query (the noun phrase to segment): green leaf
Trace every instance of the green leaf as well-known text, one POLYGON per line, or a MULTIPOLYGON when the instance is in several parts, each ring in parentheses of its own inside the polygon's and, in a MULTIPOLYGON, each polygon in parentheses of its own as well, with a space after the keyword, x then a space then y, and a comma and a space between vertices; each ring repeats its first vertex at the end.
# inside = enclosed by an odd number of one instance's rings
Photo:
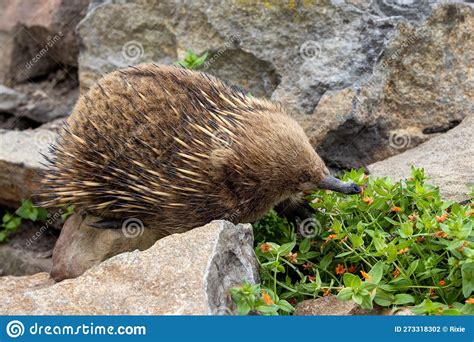
POLYGON ((258 311, 264 313, 273 313, 278 311, 279 307, 277 305, 271 304, 273 305, 260 305, 255 308, 258 311))
POLYGON ((310 239, 306 238, 300 243, 299 247, 299 251, 303 254, 307 253, 310 249, 310 239))
POLYGON ((387 306, 391 305, 395 298, 394 295, 391 294, 378 288, 375 295, 374 300, 375 303, 381 306, 387 306))
POLYGON ((364 297, 363 296, 359 294, 353 293, 352 300, 356 303, 360 305, 361 305, 364 299, 364 297))
POLYGON ((410 264, 407 271, 407 275, 410 276, 415 272, 418 267, 420 260, 418 259, 414 261, 410 263, 410 264))
POLYGON ((15 212, 15 214, 22 218, 31 220, 32 221, 36 221, 36 220, 38 216, 38 209, 34 207, 31 201, 32 200, 23 200, 21 205, 15 212))
POLYGON ((403 222, 400 226, 399 233, 402 238, 408 238, 412 236, 413 234, 413 223, 411 222, 403 222))
POLYGON ((376 284, 378 284, 381 280, 383 275, 384 263, 381 261, 380 261, 376 263, 368 273, 371 277, 368 281, 369 282, 376 284))
POLYGON ((412 295, 406 294, 396 294, 394 298, 393 304, 398 305, 402 305, 410 303, 415 303, 415 299, 412 295))
POLYGON ((340 290, 337 296, 338 299, 343 301, 347 301, 352 299, 353 292, 352 288, 344 288, 340 290))
POLYGON ((470 296, 474 289, 474 262, 470 262, 462 265, 461 269, 462 277, 462 289, 464 297, 466 298, 470 296))
POLYGON ((350 273, 345 273, 343 277, 343 281, 345 286, 347 287, 354 288, 358 288, 361 286, 362 282, 360 278, 350 273))
POLYGON ((331 263, 333 259, 334 255, 332 253, 328 253, 322 258, 319 264, 319 267, 324 270, 326 270, 331 263))
POLYGON ((294 311, 294 307, 288 302, 285 300, 282 299, 278 301, 277 306, 282 310, 290 313, 294 311))
POLYGON ((291 241, 293 242, 286 243, 282 245, 277 249, 277 253, 280 255, 285 256, 289 254, 293 249, 295 247, 296 241, 291 241))
POLYGON ((353 244, 354 248, 358 248, 362 246, 363 246, 364 242, 362 237, 359 235, 352 235, 350 238, 353 244))
POLYGON ((336 258, 341 258, 349 255, 353 253, 353 251, 346 251, 348 252, 344 252, 339 254, 334 257, 336 258))
POLYGON ((242 303, 238 303, 237 308, 239 316, 240 315, 248 315, 248 314, 251 310, 251 308, 248 303, 244 302, 240 302, 242 303))

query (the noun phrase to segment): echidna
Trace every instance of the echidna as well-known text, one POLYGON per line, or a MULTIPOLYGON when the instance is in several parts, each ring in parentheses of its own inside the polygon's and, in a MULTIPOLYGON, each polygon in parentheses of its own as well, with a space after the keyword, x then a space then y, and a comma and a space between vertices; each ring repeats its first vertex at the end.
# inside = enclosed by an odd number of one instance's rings
POLYGON ((103 218, 98 227, 120 227, 116 222, 130 218, 140 219, 146 227, 169 233, 182 232, 205 224, 215 219, 226 219, 235 222, 251 222, 261 217, 278 203, 286 214, 301 213, 298 196, 301 192, 319 189, 330 189, 350 194, 361 191, 357 185, 340 181, 330 175, 324 163, 311 146, 303 130, 280 105, 246 95, 241 89, 227 84, 210 75, 174 67, 145 64, 112 72, 99 81, 90 91, 79 99, 54 149, 55 153, 43 182, 46 206, 74 205, 78 209, 103 218))

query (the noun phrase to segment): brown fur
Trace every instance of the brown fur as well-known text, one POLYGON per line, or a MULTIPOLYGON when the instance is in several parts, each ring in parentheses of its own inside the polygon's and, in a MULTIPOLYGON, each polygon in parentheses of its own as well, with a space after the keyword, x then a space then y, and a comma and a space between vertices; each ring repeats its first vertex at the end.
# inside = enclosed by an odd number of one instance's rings
POLYGON ((113 72, 102 79, 85 95, 81 97, 68 120, 68 126, 62 134, 56 147, 56 153, 44 182, 47 206, 73 205, 77 208, 105 218, 124 219, 132 217, 141 219, 147 227, 170 232, 182 232, 205 224, 214 219, 226 219, 236 222, 250 222, 261 217, 276 204, 300 193, 304 184, 316 184, 329 173, 323 162, 314 151, 301 127, 279 106, 268 101, 251 97, 209 75, 173 67, 146 64, 113 72))

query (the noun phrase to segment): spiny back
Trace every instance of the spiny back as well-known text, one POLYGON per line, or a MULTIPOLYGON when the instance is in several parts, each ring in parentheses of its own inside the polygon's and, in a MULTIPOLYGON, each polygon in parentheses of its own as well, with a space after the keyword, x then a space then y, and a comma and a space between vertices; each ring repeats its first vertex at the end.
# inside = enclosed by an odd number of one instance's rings
POLYGON ((258 209, 254 203, 251 208, 244 206, 249 201, 237 187, 242 185, 227 184, 229 178, 242 174, 242 182, 248 184, 248 192, 257 191, 259 165, 246 160, 244 164, 247 169, 244 178, 242 165, 232 165, 228 176, 215 174, 216 165, 226 150, 231 149, 244 159, 252 155, 257 160, 265 151, 252 151, 252 144, 260 139, 279 140, 273 128, 288 129, 302 139, 306 139, 300 127, 269 102, 248 97, 241 91, 205 74, 167 66, 146 64, 113 72, 104 78, 78 101, 55 148, 55 155, 45 176, 43 194, 46 206, 73 205, 94 215, 113 218, 139 217, 152 226, 159 225, 174 232, 186 230, 206 223, 214 218, 227 218, 235 213, 236 220, 250 216, 249 211, 258 209), (271 111, 275 115, 259 115, 271 111))

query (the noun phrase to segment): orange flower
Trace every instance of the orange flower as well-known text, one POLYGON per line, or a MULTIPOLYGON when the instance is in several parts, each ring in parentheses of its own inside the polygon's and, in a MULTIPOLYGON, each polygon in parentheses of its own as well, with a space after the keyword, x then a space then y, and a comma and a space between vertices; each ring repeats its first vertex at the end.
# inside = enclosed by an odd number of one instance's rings
POLYGON ((467 298, 465 302, 468 304, 474 305, 474 298, 469 298, 468 300, 467 298))
POLYGON ((445 238, 449 235, 448 234, 442 231, 439 231, 434 234, 435 237, 445 238))
POLYGON ((397 212, 397 213, 402 211, 402 208, 397 206, 394 206, 389 210, 393 212, 397 212))
POLYGON ((367 273, 363 271, 360 271, 364 279, 369 280, 371 280, 372 277, 367 273))
POLYGON ((303 268, 306 270, 311 269, 313 268, 313 264, 309 262, 307 262, 303 264, 303 268))
POLYGON ((417 220, 418 217, 417 216, 414 212, 413 214, 408 216, 409 220, 413 222, 417 220))
POLYGON ((331 295, 330 290, 326 288, 327 289, 323 289, 323 295, 324 297, 329 296, 331 295))
POLYGON ((375 201, 370 197, 367 197, 367 196, 363 198, 362 201, 367 204, 370 205, 375 201))
POLYGON ((445 279, 444 281, 443 279, 439 281, 439 285, 441 286, 445 286, 445 279))
POLYGON ((268 251, 272 250, 272 246, 271 245, 267 243, 264 243, 260 245, 260 250, 264 253, 268 252, 268 251))
POLYGON ((288 260, 292 263, 297 263, 297 259, 298 253, 293 253, 291 252, 286 256, 288 260))
POLYGON ((393 272, 394 279, 395 278, 397 278, 399 276, 400 272, 398 268, 396 268, 393 272))
POLYGON ((405 248, 400 249, 397 253, 398 255, 407 253, 409 250, 409 248, 407 247, 405 248))
POLYGON ((342 264, 338 264, 336 267, 335 271, 337 275, 340 275, 345 273, 346 271, 346 270, 342 264))
POLYGON ((269 294, 268 294, 264 291, 262 291, 262 297, 264 301, 267 305, 271 305, 274 304, 274 303, 269 294))
POLYGON ((337 238, 337 234, 331 234, 326 238, 326 242, 327 241, 337 238))
POLYGON ((474 209, 470 209, 466 214, 466 216, 469 216, 474 215, 474 209))
POLYGON ((360 190, 359 194, 362 195, 364 194, 364 191, 365 187, 364 186, 360 186, 360 190))
POLYGON ((309 275, 308 278, 310 281, 310 282, 314 282, 316 280, 316 276, 309 275))
POLYGON ((355 273, 357 268, 355 265, 350 265, 352 266, 348 267, 347 271, 350 273, 355 273))
POLYGON ((437 221, 437 222, 442 223, 448 218, 448 214, 446 213, 440 216, 435 216, 435 217, 437 221))

